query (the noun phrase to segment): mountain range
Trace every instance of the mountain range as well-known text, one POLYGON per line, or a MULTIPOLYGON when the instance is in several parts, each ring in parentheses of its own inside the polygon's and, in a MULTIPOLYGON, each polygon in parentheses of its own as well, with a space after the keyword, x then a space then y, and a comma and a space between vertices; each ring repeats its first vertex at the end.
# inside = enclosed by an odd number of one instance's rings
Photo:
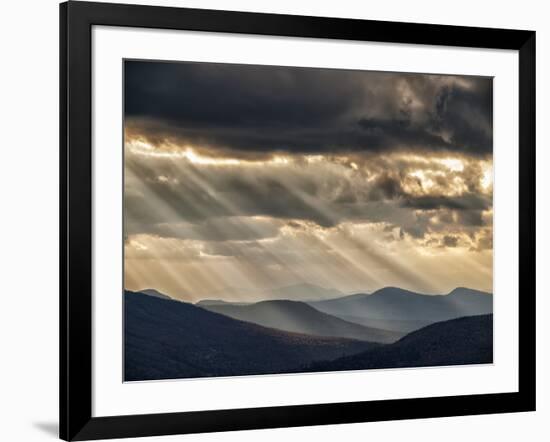
POLYGON ((126 291, 124 296, 125 308, 125 340, 124 377, 126 381, 199 377, 226 376, 279 373, 293 370, 317 360, 337 358, 374 348, 377 344, 343 338, 322 337, 281 331, 233 319, 184 302, 164 299, 137 292, 126 291))
POLYGON ((257 303, 245 305, 226 304, 210 305, 202 305, 205 309, 228 316, 232 318, 282 330, 319 336, 335 336, 381 343, 387 343, 394 342, 404 334, 393 331, 363 326, 322 312, 303 302, 284 300, 274 300, 272 301, 262 301, 257 303))
MULTIPOLYGON (((490 293, 459 287, 447 294, 435 295, 422 294, 394 287, 385 287, 371 294, 362 293, 325 299, 320 299, 305 301, 318 312, 327 314, 334 318, 344 320, 348 325, 342 329, 349 329, 349 322, 371 329, 386 332, 388 339, 382 339, 377 342, 389 342, 395 338, 433 323, 460 317, 492 313, 493 298, 490 293)), ((295 318, 306 313, 301 301, 291 304, 268 300, 257 302, 233 302, 210 299, 197 302, 197 305, 235 318, 285 330, 309 333, 314 332, 323 335, 328 335, 317 328, 295 318)), ((309 294, 323 292, 309 283, 309 294)), ((354 337, 368 336, 358 330, 354 337)), ((291 290, 287 299, 290 300, 290 295, 295 296, 295 291, 291 290)), ((279 294, 283 293, 285 289, 279 289, 279 294)), ((329 336, 334 331, 327 330, 329 336)))
POLYGON ((402 326, 408 324, 414 326, 418 325, 422 326, 432 323, 460 317, 492 313, 493 300, 491 294, 466 288, 457 288, 445 295, 425 295, 394 287, 385 287, 371 294, 357 294, 323 301, 309 302, 317 310, 369 326, 382 327, 385 321, 388 325, 383 328, 394 329, 395 325, 402 326))
MULTIPOLYGON (((273 299, 256 302, 233 302, 211 299, 192 304, 172 299, 153 288, 140 292, 125 291, 125 381, 303 372, 484 363, 492 361, 492 294, 460 287, 445 295, 424 295, 389 286, 371 294, 363 293, 327 299, 317 297, 307 302, 273 299)), ((308 293, 319 292, 311 285, 308 293)))

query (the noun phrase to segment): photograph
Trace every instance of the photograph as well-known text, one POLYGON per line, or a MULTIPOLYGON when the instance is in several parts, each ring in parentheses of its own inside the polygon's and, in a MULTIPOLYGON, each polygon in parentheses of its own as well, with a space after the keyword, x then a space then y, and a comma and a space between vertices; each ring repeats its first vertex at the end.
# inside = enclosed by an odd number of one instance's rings
POLYGON ((333 69, 325 68, 125 59, 124 64, 124 382, 172 379, 487 364, 493 363, 493 80, 489 77, 333 69))
POLYGON ((544 3, 527 0, 513 8, 466 0, 457 8, 432 0, 384 2, 125 0, 3 2, 3 91, 2 232, 4 313, 2 317, 2 419, 0 442, 141 440, 145 442, 365 442, 365 438, 383 442, 512 442, 548 440, 550 416, 550 295, 550 228, 550 172, 550 134, 545 100, 550 98, 550 26, 544 3))

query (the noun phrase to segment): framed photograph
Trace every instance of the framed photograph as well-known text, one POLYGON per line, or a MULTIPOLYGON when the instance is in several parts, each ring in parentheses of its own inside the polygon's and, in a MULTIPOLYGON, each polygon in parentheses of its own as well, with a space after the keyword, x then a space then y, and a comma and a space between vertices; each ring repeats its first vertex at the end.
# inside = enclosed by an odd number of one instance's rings
POLYGON ((526 411, 535 410, 535 32, 526 31, 67 1, 60 6, 61 261, 60 266, 60 438, 81 440, 526 411))

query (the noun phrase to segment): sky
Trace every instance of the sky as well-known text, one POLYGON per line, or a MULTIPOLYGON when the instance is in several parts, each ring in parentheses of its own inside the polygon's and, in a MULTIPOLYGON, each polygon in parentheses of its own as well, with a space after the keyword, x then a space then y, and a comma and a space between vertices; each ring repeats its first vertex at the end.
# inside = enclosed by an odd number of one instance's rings
POLYGON ((228 64, 142 61, 126 61, 124 74, 125 230, 125 286, 133 291, 152 287, 181 300, 194 301, 206 298, 253 301, 262 298, 269 289, 307 283, 348 293, 371 292, 388 285, 429 294, 446 293, 456 287, 463 286, 492 292, 492 222, 493 218, 492 147, 492 78, 228 64))

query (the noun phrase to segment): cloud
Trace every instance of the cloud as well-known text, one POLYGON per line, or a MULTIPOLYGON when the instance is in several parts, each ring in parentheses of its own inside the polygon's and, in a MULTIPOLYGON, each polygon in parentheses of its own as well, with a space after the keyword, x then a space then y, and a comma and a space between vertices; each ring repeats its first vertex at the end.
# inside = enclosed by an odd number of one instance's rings
POLYGON ((442 244, 443 246, 448 247, 454 248, 457 247, 459 240, 460 239, 456 236, 450 235, 446 235, 443 237, 442 244))
POLYGON ((130 236, 140 234, 209 242, 250 241, 277 237, 281 228, 295 221, 307 221, 324 228, 334 227, 347 222, 384 223, 399 228, 399 236, 406 234, 418 239, 429 233, 459 228, 470 233, 491 223, 492 191, 485 193, 469 191, 473 185, 471 169, 478 169, 476 159, 462 159, 460 172, 449 169, 455 163, 435 157, 429 160, 397 155, 382 159, 379 156, 352 159, 340 156, 315 157, 314 159, 300 155, 289 155, 278 161, 234 163, 227 160, 217 163, 206 158, 195 159, 198 165, 187 157, 177 155, 145 156, 129 147, 126 152, 125 233, 130 236), (448 179, 432 180, 446 173, 448 179), (472 186, 463 183, 472 181, 472 186))
POLYGON ((452 209, 462 211, 468 211, 468 216, 473 217, 472 210, 481 211, 489 209, 492 205, 492 200, 489 196, 469 193, 458 196, 422 196, 408 197, 402 202, 403 207, 407 207, 424 210, 441 209, 452 209))
POLYGON ((125 66, 125 174, 124 179, 126 284, 130 288, 156 287, 196 299, 216 293, 236 293, 241 286, 253 293, 269 287, 310 282, 347 291, 369 291, 389 284, 432 293, 448 291, 460 284, 492 291, 492 80, 488 78, 261 66, 126 61, 125 66))
POLYGON ((162 222, 147 224, 147 222, 134 222, 136 221, 128 218, 127 225, 127 230, 130 235, 146 234, 169 238, 177 238, 193 240, 198 240, 206 242, 215 241, 248 241, 272 238, 277 236, 281 227, 286 224, 282 221, 274 218, 266 218, 239 216, 224 216, 222 217, 205 219, 195 224, 187 222, 171 222, 173 223, 162 222))
POLYGON ((439 151, 486 156, 492 152, 492 80, 487 78, 303 68, 202 63, 176 63, 125 61, 125 112, 127 133, 147 140, 157 147, 169 141, 198 148, 225 149, 251 156, 272 152, 325 153, 337 150, 353 152, 420 151, 439 151))

